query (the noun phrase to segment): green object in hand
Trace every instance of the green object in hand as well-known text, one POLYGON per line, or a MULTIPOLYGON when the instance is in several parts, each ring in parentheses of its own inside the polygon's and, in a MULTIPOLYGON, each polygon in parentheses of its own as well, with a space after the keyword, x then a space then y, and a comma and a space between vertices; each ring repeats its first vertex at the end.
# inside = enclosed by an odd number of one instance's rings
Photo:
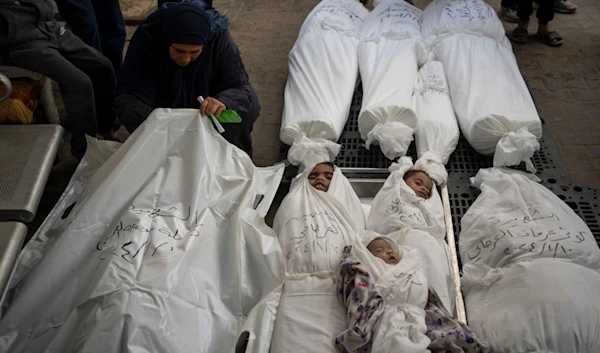
POLYGON ((241 117, 238 114, 238 113, 233 110, 224 110, 217 118, 217 120, 221 123, 241 123, 242 121, 241 117))

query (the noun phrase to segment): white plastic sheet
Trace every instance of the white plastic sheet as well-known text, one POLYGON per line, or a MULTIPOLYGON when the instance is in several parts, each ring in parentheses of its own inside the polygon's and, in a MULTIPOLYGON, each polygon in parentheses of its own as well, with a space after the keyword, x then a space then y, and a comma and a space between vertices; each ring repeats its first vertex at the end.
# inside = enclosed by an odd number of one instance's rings
MULTIPOLYGON (((47 217, 40 226, 30 241, 24 246, 24 250, 20 252, 14 272, 11 277, 9 288, 14 288, 29 271, 47 252, 52 246, 60 234, 64 231, 67 221, 63 219, 69 212, 69 207, 74 204, 85 186, 97 171, 121 145, 121 143, 110 141, 101 141, 87 136, 88 149, 84 158, 82 159, 65 190, 47 217)), ((2 304, 7 304, 3 297, 2 304)))
POLYGON ((322 0, 310 13, 301 28, 299 36, 288 56, 289 72, 284 95, 284 105, 280 136, 284 143, 291 145, 296 137, 304 132, 309 138, 320 137, 335 141, 339 138, 347 120, 354 90, 358 75, 358 59, 357 54, 358 30, 368 12, 358 0, 322 0))
MULTIPOLYGON (((27 262, 35 246, 27 247, 18 266, 32 267, 16 284, 14 299, 0 322, 0 351, 21 352, 130 352, 231 352, 241 331, 250 332, 248 352, 267 352, 280 290, 285 277, 283 257, 275 235, 263 220, 276 191, 284 167, 256 168, 246 154, 223 139, 205 118, 200 118, 197 110, 178 110, 158 109, 87 182, 69 216, 63 220, 58 220, 66 203, 59 202, 50 219, 31 242, 54 238, 54 242, 34 266, 28 266, 27 262)), ((94 145, 90 145, 85 164, 93 154, 94 145)), ((79 192, 75 187, 66 192, 79 192)))
POLYGON ((600 352, 600 302, 597 297, 600 290, 600 274, 596 271, 565 260, 543 258, 520 262, 501 269, 492 269, 480 264, 468 264, 463 267, 464 273, 462 279, 469 324, 478 338, 489 343, 494 352, 536 352, 591 353, 600 352))
POLYGON ((402 157, 397 164, 393 164, 390 168, 392 172, 381 189, 375 197, 371 205, 371 210, 367 222, 367 229, 387 236, 394 240, 397 244, 417 249, 425 261, 422 266, 429 282, 448 311, 454 312, 454 297, 452 293, 452 277, 451 277, 448 246, 445 241, 445 227, 443 206, 437 188, 433 188, 431 197, 426 200, 416 196, 414 192, 403 179, 404 173, 414 167, 408 157, 402 157))
POLYGON ((428 164, 427 173, 438 185, 444 185, 447 180, 447 172, 444 166, 455 149, 458 142, 460 133, 450 97, 444 68, 441 62, 433 60, 424 64, 419 70, 413 98, 418 120, 418 128, 416 132, 416 146, 419 159, 428 164))
POLYGON ((572 260, 597 271, 600 270, 600 250, 589 228, 575 213, 572 209, 548 189, 537 183, 539 179, 527 173, 501 168, 481 169, 472 181, 473 186, 480 188, 481 193, 462 219, 459 246, 462 264, 476 263, 483 264, 493 268, 505 266, 520 261, 541 258, 560 258, 572 260))
MULTIPOLYGON (((428 352, 427 347, 431 341, 426 335, 425 313, 424 309, 427 301, 428 289, 428 281, 422 270, 423 261, 416 249, 403 246, 399 247, 399 262, 395 265, 389 265, 372 255, 363 244, 355 244, 352 249, 352 254, 366 266, 384 300, 384 311, 377 324, 372 343, 371 352, 376 353, 395 352, 393 351, 421 353, 428 352)), ((377 238, 378 234, 368 231, 364 231, 359 235, 365 244, 369 240, 377 238)))
POLYGON ((335 282, 344 247, 357 239, 357 232, 365 227, 364 214, 360 200, 339 168, 335 169, 328 191, 324 192, 316 189, 309 183, 308 176, 316 163, 329 162, 335 158, 335 153, 330 153, 335 144, 325 141, 310 143, 310 140, 302 138, 293 145, 289 153, 295 157, 290 158, 303 166, 303 170, 293 181, 289 192, 280 205, 276 214, 273 227, 278 236, 286 262, 287 277, 277 315, 271 348, 271 352, 300 352, 310 350, 309 346, 320 351, 335 352, 335 336, 346 328, 347 324, 345 309, 337 298, 335 282))
POLYGON ((366 17, 361 30, 358 54, 359 65, 363 88, 363 101, 358 120, 359 130, 367 148, 372 144, 379 144, 384 155, 391 160, 405 155, 417 126, 417 122, 412 102, 412 97, 418 70, 418 63, 426 58, 420 30, 422 11, 402 0, 384 0, 366 17))

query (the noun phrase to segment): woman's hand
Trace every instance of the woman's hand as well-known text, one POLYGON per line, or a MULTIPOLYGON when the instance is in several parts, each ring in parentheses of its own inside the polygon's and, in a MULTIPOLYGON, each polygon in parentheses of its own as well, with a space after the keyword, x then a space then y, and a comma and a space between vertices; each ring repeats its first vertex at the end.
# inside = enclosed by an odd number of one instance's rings
POLYGON ((223 103, 216 99, 211 97, 206 97, 200 106, 200 113, 202 116, 206 116, 210 113, 217 117, 226 109, 226 107, 223 103))

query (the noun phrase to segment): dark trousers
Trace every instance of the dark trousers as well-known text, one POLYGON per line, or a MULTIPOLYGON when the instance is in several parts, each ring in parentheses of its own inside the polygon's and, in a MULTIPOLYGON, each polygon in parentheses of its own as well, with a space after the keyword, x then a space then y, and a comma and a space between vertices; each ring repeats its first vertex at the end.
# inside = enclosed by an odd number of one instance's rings
POLYGON ((159 0, 157 1, 158 5, 158 9, 159 8, 164 4, 168 2, 182 2, 179 0, 159 0))
MULTIPOLYGON (((159 0, 157 1, 158 5, 158 9, 159 8, 164 4, 168 2, 183 2, 183 0, 159 0)), ((202 0, 210 7, 212 7, 213 0, 202 0)))
POLYGON ((56 0, 57 6, 61 15, 68 24, 74 34, 80 38, 87 44, 93 47, 105 55, 111 62, 115 71, 118 73, 122 66, 122 58, 126 35, 125 25, 118 0, 56 0))
POLYGON ((65 31, 58 39, 58 43, 53 43, 49 41, 34 41, 12 48, 8 55, 8 64, 41 73, 55 81, 59 84, 68 117, 68 124, 72 134, 71 146, 75 152, 84 152, 86 148, 85 134, 95 136, 98 130, 110 130, 115 120, 115 114, 112 107, 116 82, 116 77, 111 62, 96 50, 87 45, 69 31, 65 31))
MULTIPOLYGON (((537 11, 536 17, 541 25, 546 25, 553 20, 555 11, 554 10, 554 0, 538 0, 539 7, 537 11)), ((517 11, 517 15, 521 21, 529 21, 529 16, 533 13, 532 0, 518 0, 517 11)))
POLYGON ((504 7, 511 9, 513 9, 517 8, 517 4, 518 0, 502 0, 501 2, 501 6, 504 7))

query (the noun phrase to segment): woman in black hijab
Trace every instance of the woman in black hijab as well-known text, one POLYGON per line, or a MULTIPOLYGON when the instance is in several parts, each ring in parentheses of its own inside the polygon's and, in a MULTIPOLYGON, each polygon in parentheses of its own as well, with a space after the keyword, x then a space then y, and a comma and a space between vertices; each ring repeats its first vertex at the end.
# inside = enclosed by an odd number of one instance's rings
POLYGON ((211 113, 218 117, 224 109, 234 110, 242 117, 242 124, 226 124, 223 136, 230 142, 252 155, 251 127, 258 117, 260 108, 256 92, 250 83, 237 47, 229 33, 227 19, 203 1, 195 0, 191 2, 175 3, 168 3, 148 17, 140 26, 132 37, 120 76, 116 91, 115 108, 119 120, 131 134, 155 108, 200 108, 201 115, 211 113), (198 95, 206 98, 202 104, 198 103, 198 95))

